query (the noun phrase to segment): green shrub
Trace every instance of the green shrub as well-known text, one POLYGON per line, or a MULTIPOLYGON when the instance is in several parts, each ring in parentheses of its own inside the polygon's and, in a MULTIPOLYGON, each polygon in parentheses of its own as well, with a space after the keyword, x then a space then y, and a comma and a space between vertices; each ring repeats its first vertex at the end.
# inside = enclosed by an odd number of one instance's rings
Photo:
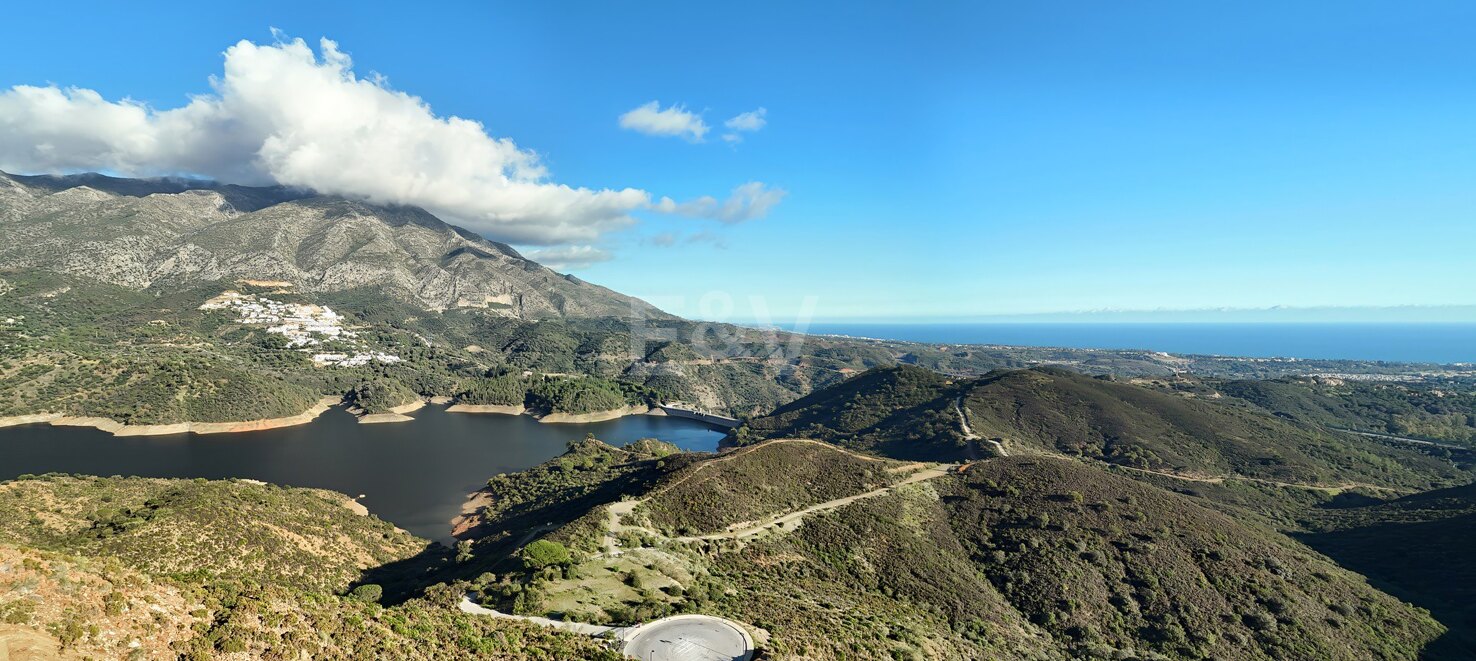
POLYGON ((352 597, 360 601, 371 603, 378 603, 382 596, 383 592, 382 587, 376 584, 364 584, 354 588, 351 593, 352 597))
POLYGON ((567 548, 562 544, 556 541, 539 539, 529 544, 520 553, 524 565, 535 570, 558 565, 565 565, 571 562, 572 558, 567 548))

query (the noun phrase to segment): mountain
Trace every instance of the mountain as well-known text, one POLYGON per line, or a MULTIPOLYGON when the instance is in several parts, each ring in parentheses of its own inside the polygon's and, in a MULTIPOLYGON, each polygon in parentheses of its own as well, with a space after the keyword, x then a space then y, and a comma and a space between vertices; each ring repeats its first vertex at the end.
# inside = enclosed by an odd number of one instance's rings
POLYGON ((1420 448, 1393 445, 1290 421, 1235 399, 1213 399, 1091 376, 1056 367, 998 371, 977 379, 948 379, 907 365, 873 370, 780 407, 771 415, 752 418, 730 436, 730 443, 743 444, 766 438, 811 437, 904 459, 967 460, 990 455, 993 440, 1006 452, 1063 454, 1138 469, 1206 479, 1238 476, 1275 482, 1336 487, 1419 489, 1447 486, 1470 478, 1452 460, 1420 448), (964 415, 975 440, 964 431, 964 415))
POLYGON ((47 269, 137 289, 173 290, 205 283, 231 283, 237 280, 291 283, 299 292, 316 293, 372 288, 378 294, 431 309, 484 308, 521 318, 576 317, 670 317, 644 302, 553 271, 527 259, 507 245, 490 241, 448 224, 419 208, 383 206, 277 187, 255 188, 176 179, 154 180, 117 179, 95 175, 24 177, 0 173, 0 230, 9 238, 0 249, 0 269, 47 269))
MULTIPOLYGON (((889 462, 814 441, 775 440, 713 456, 669 455, 658 465, 644 458, 640 471, 595 461, 585 471, 603 497, 588 514, 522 538, 523 551, 507 555, 505 546, 472 544, 470 573, 489 571, 473 581, 479 600, 505 610, 581 621, 619 623, 686 611, 719 615, 753 627, 771 658, 1030 659, 1105 658, 1172 659, 1413 659, 1445 629, 1425 612, 1378 591, 1359 576, 1276 531, 1224 515, 1188 498, 1074 460, 1046 457, 1000 457, 958 467, 889 462), (554 564, 530 561, 533 546, 554 564)), ((517 491, 521 482, 555 497, 542 506, 561 511, 558 495, 539 487, 554 470, 497 477, 500 491, 517 491)), ((585 463, 589 448, 577 448, 553 465, 585 463)), ((502 527, 495 507, 483 519, 490 530, 502 527)))

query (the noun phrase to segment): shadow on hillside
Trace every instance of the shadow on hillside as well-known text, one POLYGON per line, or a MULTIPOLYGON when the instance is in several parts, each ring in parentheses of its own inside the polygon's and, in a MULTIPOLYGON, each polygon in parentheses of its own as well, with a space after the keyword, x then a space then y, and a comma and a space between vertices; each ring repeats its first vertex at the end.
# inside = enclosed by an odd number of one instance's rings
POLYGON ((452 575, 455 566, 453 550, 436 543, 429 543, 415 556, 365 570, 357 581, 350 586, 350 590, 361 585, 378 585, 384 590, 380 603, 386 606, 392 606, 422 596, 428 587, 454 579, 452 575))
POLYGON ((1349 569, 1367 576, 1374 587, 1428 610, 1450 630, 1424 649, 1420 658, 1435 661, 1476 658, 1476 563, 1471 562, 1471 545, 1476 542, 1476 515, 1466 515, 1443 520, 1408 523, 1384 523, 1340 531, 1296 535, 1300 540, 1349 569))
POLYGON ((630 491, 648 489, 654 477, 648 477, 644 480, 634 480, 634 487, 618 481, 604 484, 587 492, 576 487, 560 489, 539 500, 513 506, 496 521, 479 525, 470 531, 471 557, 457 561, 458 550, 435 543, 428 544, 422 551, 413 557, 365 570, 351 588, 366 584, 378 584, 383 590, 382 605, 391 606, 422 596, 427 589, 438 584, 472 580, 486 572, 500 573, 518 568, 514 555, 521 547, 545 534, 566 526, 596 508, 617 501, 630 491))

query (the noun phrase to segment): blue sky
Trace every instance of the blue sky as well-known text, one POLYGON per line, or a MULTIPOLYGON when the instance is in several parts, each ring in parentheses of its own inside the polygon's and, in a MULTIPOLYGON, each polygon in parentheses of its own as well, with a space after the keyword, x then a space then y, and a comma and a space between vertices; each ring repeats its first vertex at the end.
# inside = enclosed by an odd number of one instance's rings
MULTIPOLYGON (((334 39, 360 77, 381 73, 391 88, 421 97, 436 115, 479 120, 490 134, 537 153, 553 182, 592 189, 636 189, 683 202, 757 181, 785 195, 765 216, 735 223, 635 209, 636 224, 570 242, 611 256, 571 270, 584 279, 644 297, 681 315, 749 319, 766 316, 787 323, 803 311, 822 319, 957 319, 1078 310, 1471 305, 1476 292, 1476 5, 1466 2, 1257 2, 1215 6, 1182 2, 898 3, 579 3, 472 3, 429 10, 406 4, 260 3, 237 7, 184 4, 9 7, 0 34, 0 87, 53 84, 93 89, 109 102, 129 97, 161 110, 183 106, 222 72, 222 52, 242 39, 270 45, 272 26, 320 51, 319 37, 334 39), (712 128, 702 143, 621 129, 619 116, 653 100, 684 106, 712 128), (724 120, 763 107, 767 123, 734 146, 721 139, 724 120)), ((520 242, 529 252, 561 248, 520 242)))

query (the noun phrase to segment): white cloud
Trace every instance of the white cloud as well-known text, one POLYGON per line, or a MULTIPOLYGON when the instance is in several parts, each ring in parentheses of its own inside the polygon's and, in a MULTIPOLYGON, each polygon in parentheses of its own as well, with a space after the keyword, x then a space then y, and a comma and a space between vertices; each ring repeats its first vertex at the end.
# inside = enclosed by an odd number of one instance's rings
POLYGON ((301 39, 267 45, 241 41, 225 51, 224 75, 212 78, 213 92, 176 109, 158 110, 128 99, 110 103, 92 89, 18 86, 0 93, 0 169, 18 172, 105 170, 129 176, 188 174, 247 184, 278 183, 363 198, 375 203, 416 204, 457 223, 506 241, 549 243, 586 240, 631 223, 629 212, 650 207, 650 194, 639 189, 590 189, 551 182, 539 156, 507 139, 491 137, 480 123, 456 117, 438 117, 422 99, 389 88, 382 77, 356 78, 350 59, 333 41, 322 39, 320 59, 301 39))
POLYGON ((766 126, 766 108, 761 107, 756 110, 742 113, 725 121, 724 125, 731 130, 721 136, 723 141, 735 146, 743 141, 742 132, 755 132, 766 126))
MULTIPOLYGON (((128 99, 109 101, 91 89, 18 85, 0 92, 0 170, 22 173, 100 170, 127 176, 191 175, 244 184, 284 184, 380 203, 418 205, 446 219, 505 242, 543 245, 589 243, 607 232, 631 225, 634 211, 678 212, 733 222, 764 213, 778 198, 757 183, 757 194, 720 204, 710 196, 680 204, 636 188, 594 189, 554 182, 539 155, 505 138, 493 137, 479 121, 436 115, 424 100, 393 88, 381 75, 355 76, 350 56, 329 39, 321 39, 318 55, 301 39, 287 40, 274 30, 275 44, 261 45, 243 40, 224 51, 224 73, 211 78, 212 93, 195 97, 183 107, 162 110, 128 99)), ((677 106, 663 110, 654 102, 625 115, 642 128, 700 140, 709 129, 699 117, 677 106)))
POLYGON ((745 112, 738 115, 725 121, 725 126, 731 130, 745 132, 754 132, 763 128, 766 124, 766 118, 767 110, 763 106, 753 111, 745 112))
POLYGON ((709 128, 699 115, 686 110, 684 106, 674 105, 662 110, 658 101, 652 101, 622 114, 619 118, 619 124, 621 128, 653 136, 678 136, 693 142, 701 142, 709 128))
POLYGON ((693 200, 679 203, 669 198, 663 198, 652 207, 659 211, 692 217, 712 219, 732 224, 763 217, 788 194, 783 188, 768 187, 762 182, 752 181, 736 187, 727 199, 721 202, 710 196, 703 196, 693 200))
POLYGON ((606 251, 587 245, 575 245, 547 248, 535 251, 528 255, 529 258, 550 268, 561 271, 586 267, 596 263, 608 261, 614 257, 606 251))

